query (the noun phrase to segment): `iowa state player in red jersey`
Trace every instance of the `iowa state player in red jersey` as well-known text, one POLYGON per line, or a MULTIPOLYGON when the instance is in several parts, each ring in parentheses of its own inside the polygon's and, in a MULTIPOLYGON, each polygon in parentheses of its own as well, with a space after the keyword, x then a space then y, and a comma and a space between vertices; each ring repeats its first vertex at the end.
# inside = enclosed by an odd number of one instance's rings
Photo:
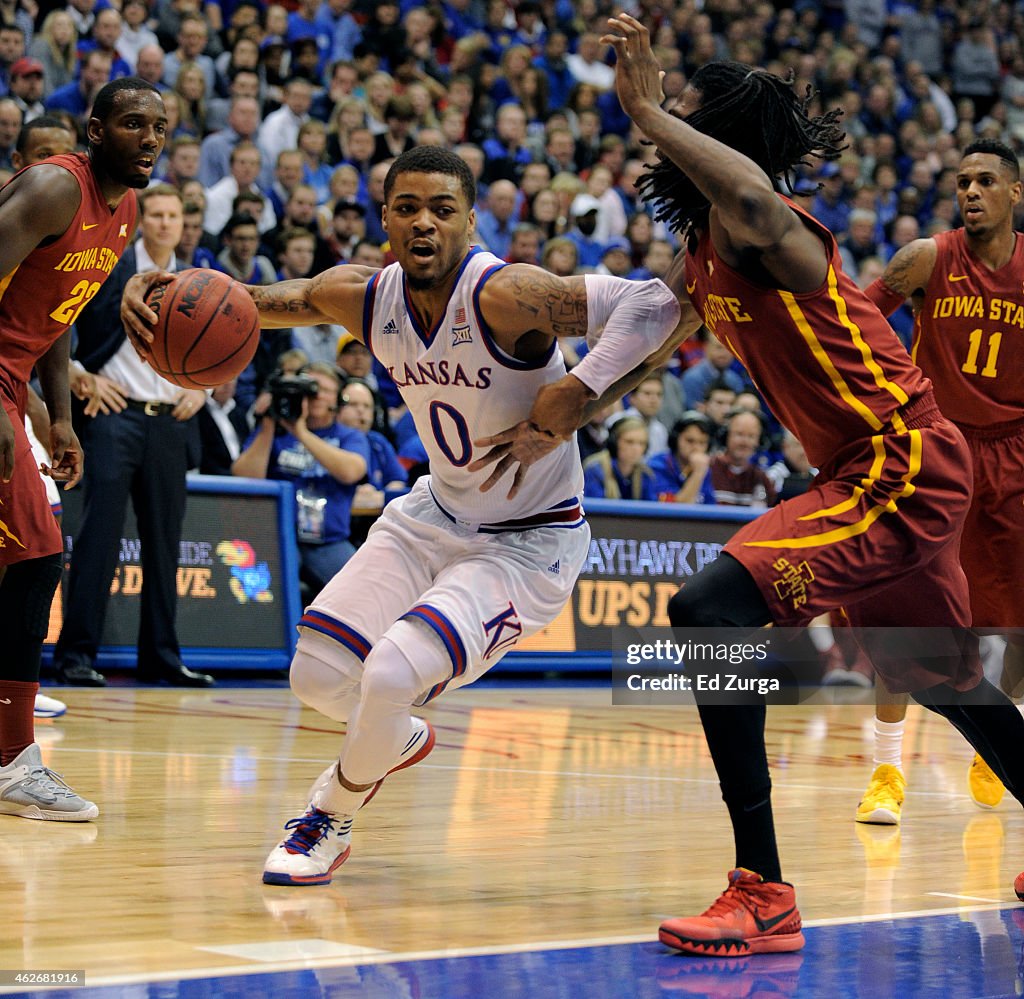
MULTIPOLYGON (((962 434, 938 411, 929 382, 908 357, 878 311, 843 272, 833 235, 778 194, 774 184, 809 155, 837 158, 842 138, 837 111, 812 120, 788 84, 773 75, 735 63, 711 63, 697 70, 672 115, 662 110, 659 68, 646 27, 624 13, 609 21, 607 41, 616 49, 616 85, 621 105, 662 154, 641 188, 659 217, 686 234, 688 244, 674 276, 700 317, 741 360, 770 406, 801 441, 821 474, 806 495, 787 500, 741 530, 720 556, 669 602, 674 627, 802 625, 821 612, 847 606, 853 624, 967 626, 970 622, 966 581, 957 559, 957 542, 971 496, 964 472, 970 456, 962 434)), ((737 861, 724 894, 701 916, 666 921, 659 932, 663 942, 683 952, 723 956, 798 949, 804 944, 794 890, 781 877, 771 806, 762 705, 698 706, 734 831, 737 861)), ((1019 799, 1024 792, 1024 721, 1008 699, 984 680, 976 653, 937 663, 885 661, 885 649, 875 649, 876 663, 890 683, 951 720, 985 756, 1019 799)), ((555 437, 570 434, 581 415, 550 404, 543 388, 529 420, 555 437)))
POLYGON ((49 609, 62 570, 62 537, 50 510, 23 426, 27 386, 34 367, 38 374, 51 421, 49 474, 72 485, 82 477, 82 453, 71 428, 68 374, 70 328, 79 312, 102 285, 132 237, 135 225, 135 188, 145 188, 164 143, 165 111, 158 90, 139 78, 122 78, 101 88, 88 123, 89 153, 56 156, 19 172, 0 193, 0 415, 0 632, 5 650, 0 658, 0 814, 60 821, 83 821, 95 818, 99 811, 43 765, 39 748, 34 742, 33 709, 49 609))
MULTIPOLYGON (((974 473, 974 496, 964 524, 959 557, 968 580, 973 626, 984 629, 1024 628, 1024 589, 1018 576, 1024 563, 1024 238, 1013 230, 1013 214, 1022 197, 1019 165, 1013 149, 987 138, 966 147, 957 173, 957 199, 964 227, 906 244, 891 260, 884 273, 866 292, 886 315, 911 298, 916 317, 912 357, 932 381, 940 410, 962 430, 970 447, 974 473)), ((898 825, 905 784, 901 751, 907 697, 876 686, 875 772, 857 810, 857 821, 898 825)), ((995 807, 1003 796, 1004 786, 977 753, 968 772, 972 799, 982 807, 995 807)), ((1019 637, 1010 637, 999 684, 1009 696, 1019 697, 1024 687, 1024 648, 1019 637)))

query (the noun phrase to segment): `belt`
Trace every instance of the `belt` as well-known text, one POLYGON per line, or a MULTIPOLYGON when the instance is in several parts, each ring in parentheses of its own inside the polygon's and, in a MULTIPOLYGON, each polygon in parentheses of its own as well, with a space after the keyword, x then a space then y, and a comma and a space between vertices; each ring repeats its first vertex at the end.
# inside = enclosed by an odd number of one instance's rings
POLYGON ((169 403, 150 401, 143 401, 132 399, 127 399, 126 403, 129 408, 143 412, 147 416, 166 415, 171 413, 176 407, 177 403, 169 403))

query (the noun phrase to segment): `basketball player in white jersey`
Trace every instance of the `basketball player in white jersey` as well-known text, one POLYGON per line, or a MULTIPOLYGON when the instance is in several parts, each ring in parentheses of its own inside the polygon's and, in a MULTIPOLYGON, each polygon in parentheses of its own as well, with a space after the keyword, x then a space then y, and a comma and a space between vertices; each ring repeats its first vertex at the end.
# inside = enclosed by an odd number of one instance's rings
MULTIPOLYGON (((560 442, 506 490, 481 491, 494 469, 470 470, 475 442, 526 420, 537 391, 545 385, 575 405, 621 387, 621 379, 671 342, 681 315, 675 296, 659 281, 629 282, 601 275, 559 279, 532 265, 510 265, 473 246, 475 184, 463 160, 439 147, 417 147, 397 158, 386 177, 383 219, 397 263, 380 271, 353 265, 334 267, 313 278, 250 288, 265 328, 338 323, 364 342, 388 369, 411 412, 430 459, 431 474, 386 508, 363 547, 305 611, 290 674, 292 690, 306 704, 348 726, 339 755, 313 784, 304 814, 286 823, 287 837, 269 853, 262 880, 271 885, 324 885, 349 854, 352 818, 388 774, 422 760, 434 745, 434 729, 411 710, 482 675, 520 640, 551 622, 569 598, 588 551, 590 534, 581 509, 582 471, 574 440, 560 442), (587 358, 568 376, 556 339, 602 330, 587 358)), ((142 275, 126 290, 122 315, 143 350, 152 316, 142 300, 148 276, 142 275)))

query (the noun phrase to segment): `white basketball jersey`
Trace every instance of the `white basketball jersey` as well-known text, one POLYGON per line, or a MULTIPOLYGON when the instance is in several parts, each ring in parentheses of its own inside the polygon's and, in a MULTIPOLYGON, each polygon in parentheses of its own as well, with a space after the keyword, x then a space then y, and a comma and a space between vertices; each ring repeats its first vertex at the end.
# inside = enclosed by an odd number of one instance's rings
POLYGON ((568 512, 579 506, 583 480, 581 464, 575 441, 568 441, 528 469, 520 491, 513 501, 506 498, 512 472, 487 494, 478 490, 494 466, 473 474, 465 468, 476 456, 472 442, 506 429, 527 418, 538 389, 563 377, 567 370, 556 342, 546 356, 535 362, 522 362, 501 351, 477 308, 484 283, 505 264, 493 254, 474 247, 462 262, 447 308, 430 331, 424 329, 414 311, 403 271, 396 262, 378 273, 368 286, 364 308, 363 334, 366 344, 394 380, 411 413, 429 459, 431 490, 438 505, 454 520, 466 525, 488 525, 509 530, 509 522, 528 521, 523 527, 568 521, 568 512))

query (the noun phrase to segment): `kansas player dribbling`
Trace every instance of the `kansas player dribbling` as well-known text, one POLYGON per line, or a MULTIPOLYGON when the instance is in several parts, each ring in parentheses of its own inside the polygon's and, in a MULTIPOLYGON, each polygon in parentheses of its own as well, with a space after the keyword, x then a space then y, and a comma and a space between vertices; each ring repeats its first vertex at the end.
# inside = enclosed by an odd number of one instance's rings
MULTIPOLYGON (((582 471, 574 440, 547 447, 525 476, 501 450, 487 453, 484 440, 526 420, 540 388, 575 407, 622 387, 633 372, 678 341, 680 309, 674 295, 659 281, 631 282, 595 275, 561 280, 531 265, 510 265, 473 246, 475 184, 462 159, 437 147, 417 147, 396 159, 386 179, 384 221, 397 262, 381 271, 350 265, 333 268, 313 278, 250 289, 266 328, 338 322, 363 341, 389 370, 411 412, 430 459, 431 475, 386 509, 362 548, 305 611, 290 675, 292 690, 303 702, 348 727, 339 755, 313 784, 303 813, 286 823, 286 836, 268 855, 262 880, 277 885, 323 885, 349 856, 353 817, 389 773, 421 761, 434 746, 434 730, 411 709, 476 679, 525 637, 553 621, 569 598, 590 543, 581 505, 582 471), (567 376, 556 339, 602 330, 586 360, 567 376)), ((144 340, 152 317, 141 296, 156 276, 139 275, 127 287, 122 311, 126 327, 144 340)))

